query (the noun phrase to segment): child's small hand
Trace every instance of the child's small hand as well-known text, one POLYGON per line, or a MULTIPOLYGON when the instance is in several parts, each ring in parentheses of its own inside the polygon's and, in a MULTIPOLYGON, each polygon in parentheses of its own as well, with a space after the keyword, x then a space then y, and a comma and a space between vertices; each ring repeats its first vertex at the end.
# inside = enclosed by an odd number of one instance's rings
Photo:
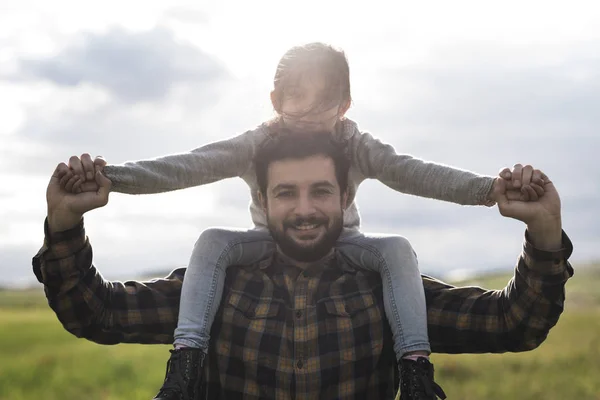
POLYGON ((512 188, 519 189, 532 183, 543 186, 544 182, 542 178, 542 173, 539 169, 535 169, 530 165, 523 165, 518 163, 513 166, 512 172, 509 168, 504 168, 499 174, 506 179, 511 180, 512 188))
POLYGON ((81 187, 83 180, 81 176, 77 175, 70 169, 66 171, 59 181, 61 189, 62 189, 70 193, 81 193, 81 187))
POLYGON ((509 181, 510 179, 509 190, 520 190, 522 195, 522 201, 535 201, 544 195, 544 188, 545 182, 543 173, 538 169, 534 169, 531 165, 523 165, 516 163, 511 172, 509 168, 504 168, 499 174, 509 181))
POLYGON ((72 156, 69 161, 69 173, 62 178, 60 183, 62 188, 72 193, 91 192, 96 192, 99 188, 95 178, 96 171, 102 171, 102 168, 106 165, 106 161, 101 157, 97 157, 92 161, 91 156, 85 153, 80 156, 82 157, 72 156))
POLYGON ((499 194, 498 179, 502 179, 506 181, 507 190, 506 195, 509 200, 528 201, 537 201, 544 193, 544 186, 545 182, 543 178, 543 173, 539 170, 534 168, 530 165, 525 165, 524 167, 520 164, 515 164, 512 170, 508 167, 503 169, 499 172, 499 176, 495 180, 489 197, 492 201, 497 202, 499 194))

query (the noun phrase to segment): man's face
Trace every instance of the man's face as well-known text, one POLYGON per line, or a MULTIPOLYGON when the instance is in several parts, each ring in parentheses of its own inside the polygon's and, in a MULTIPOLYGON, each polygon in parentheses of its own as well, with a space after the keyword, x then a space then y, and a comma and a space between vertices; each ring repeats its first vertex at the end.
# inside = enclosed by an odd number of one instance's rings
POLYGON ((266 213, 270 233, 282 252, 291 258, 301 262, 314 262, 325 256, 331 251, 343 228, 343 208, 345 208, 346 196, 342 194, 336 178, 333 160, 328 157, 319 155, 303 159, 290 159, 274 162, 268 168, 266 198, 262 198, 266 213))

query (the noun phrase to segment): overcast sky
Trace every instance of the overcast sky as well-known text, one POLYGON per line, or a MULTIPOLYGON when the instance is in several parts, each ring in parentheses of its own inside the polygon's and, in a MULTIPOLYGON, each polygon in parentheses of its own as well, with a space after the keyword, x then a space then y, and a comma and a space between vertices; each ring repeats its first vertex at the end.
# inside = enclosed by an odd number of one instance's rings
MULTIPOLYGON (((173 0, 99 2, 0 0, 0 285, 32 282, 31 258, 42 244, 46 184, 56 164, 74 154, 103 155, 110 164, 183 151, 244 132, 272 115, 268 95, 278 59, 290 46, 316 40, 342 47, 349 57, 354 103, 348 117, 401 152, 490 175, 517 162, 530 163, 546 172, 557 185, 563 201, 563 226, 575 244, 574 263, 600 258, 600 168, 597 161, 600 148, 600 8, 596 1, 516 1, 490 2, 470 1, 370 2, 272 1, 216 1, 208 6, 173 0)), ((134 277, 143 271, 161 270, 186 264, 196 237, 210 225, 250 227, 248 190, 240 179, 174 193, 146 196, 111 195, 109 205, 85 218, 98 267, 108 279, 134 277)), ((441 277, 455 270, 512 269, 523 238, 523 224, 500 217, 496 208, 466 207, 396 193, 377 182, 366 182, 357 194, 365 230, 403 234, 414 244, 422 271, 441 277)))

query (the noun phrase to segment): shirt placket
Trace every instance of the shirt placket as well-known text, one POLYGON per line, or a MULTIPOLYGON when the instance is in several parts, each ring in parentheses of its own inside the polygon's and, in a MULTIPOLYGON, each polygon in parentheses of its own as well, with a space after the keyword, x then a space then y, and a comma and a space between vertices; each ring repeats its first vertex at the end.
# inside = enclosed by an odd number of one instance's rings
POLYGON ((293 310, 294 314, 294 346, 296 389, 296 400, 309 399, 308 373, 309 374, 307 362, 307 341, 308 337, 307 312, 307 304, 309 284, 311 278, 308 272, 304 271, 299 275, 294 288, 294 306, 293 310))

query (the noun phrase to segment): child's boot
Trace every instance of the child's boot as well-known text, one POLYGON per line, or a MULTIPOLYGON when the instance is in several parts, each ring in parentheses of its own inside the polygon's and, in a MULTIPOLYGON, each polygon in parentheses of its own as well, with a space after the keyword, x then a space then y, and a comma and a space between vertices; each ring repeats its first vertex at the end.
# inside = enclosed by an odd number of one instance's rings
POLYGON ((160 390, 153 400, 197 400, 201 399, 201 392, 203 389, 203 369, 205 357, 205 353, 200 349, 196 348, 179 348, 181 349, 170 350, 171 354, 170 358, 167 363, 167 368, 164 383, 160 390))
POLYGON ((412 359, 402 358, 399 365, 401 380, 400 386, 401 392, 400 400, 436 400, 437 398, 446 399, 446 395, 440 386, 434 380, 434 367, 426 357, 420 357, 415 360, 412 359))

